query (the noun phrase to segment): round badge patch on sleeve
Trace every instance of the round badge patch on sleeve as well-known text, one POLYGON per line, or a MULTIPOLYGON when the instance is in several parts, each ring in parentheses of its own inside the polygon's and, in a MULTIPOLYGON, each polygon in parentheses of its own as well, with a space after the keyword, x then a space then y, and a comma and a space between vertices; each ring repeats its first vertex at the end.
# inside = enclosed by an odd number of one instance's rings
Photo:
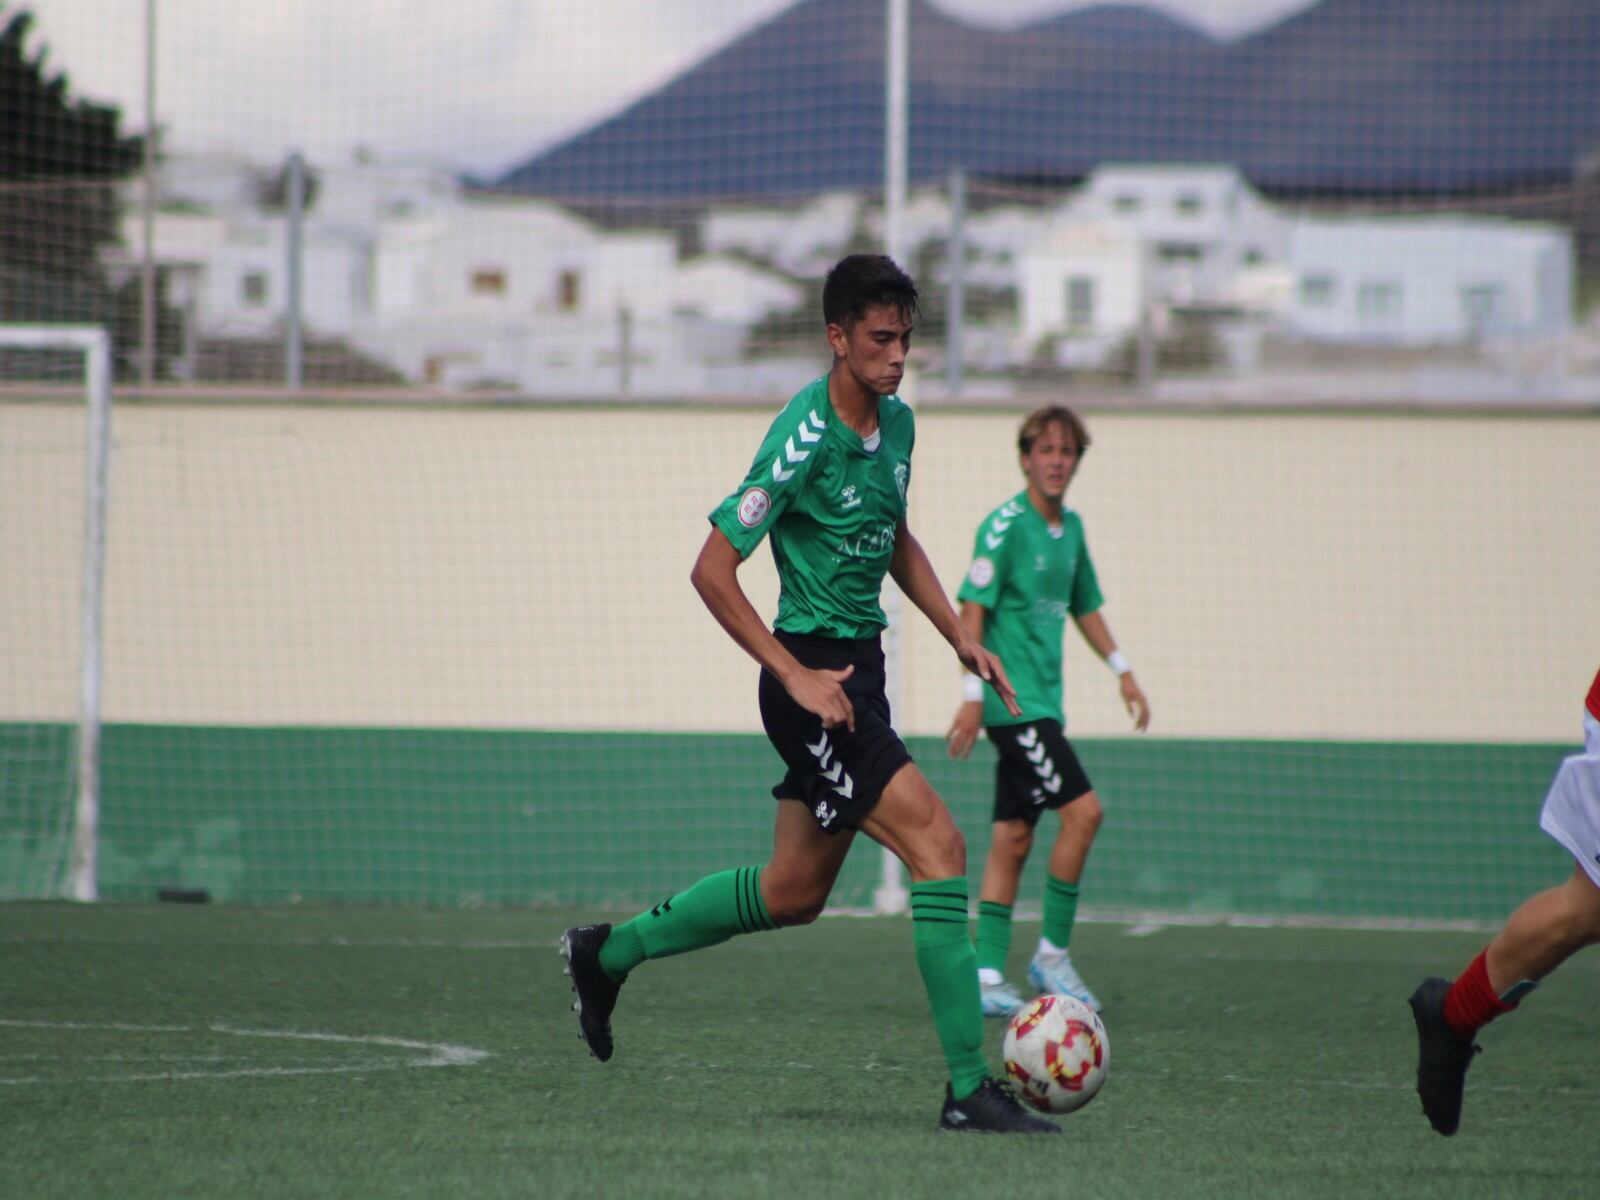
POLYGON ((740 522, 747 527, 754 527, 759 525, 769 512, 771 504, 770 495, 761 487, 752 487, 742 497, 737 510, 740 522))
POLYGON ((993 563, 989 558, 981 556, 974 559, 969 569, 968 580, 976 587, 981 588, 986 587, 993 581, 995 568, 993 563))

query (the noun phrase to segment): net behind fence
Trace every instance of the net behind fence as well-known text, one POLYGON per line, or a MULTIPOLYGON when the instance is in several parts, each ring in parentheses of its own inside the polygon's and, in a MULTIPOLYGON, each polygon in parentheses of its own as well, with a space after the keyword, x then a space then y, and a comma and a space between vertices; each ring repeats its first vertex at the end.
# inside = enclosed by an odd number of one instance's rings
MULTIPOLYGON (((263 382, 469 390, 571 399, 782 399, 814 333, 818 277, 842 253, 885 245, 887 0, 678 0, 516 8, 472 0, 446 19, 377 5, 279 5, 270 21, 235 7, 166 0, 151 34, 140 5, 58 0, 36 18, 8 5, 0 54, 10 121, 0 137, 0 319, 114 322, 122 377, 147 384, 263 382), (143 138, 147 101, 160 127, 156 143, 143 138)), ((1127 7, 951 2, 908 5, 908 203, 893 214, 895 243, 926 287, 924 400, 1006 398, 1062 386, 1169 401, 1588 404, 1600 390, 1600 339, 1594 321, 1600 238, 1600 16, 1587 0, 1446 6, 1333 0, 1262 7, 1254 24, 1218 25, 1213 6, 1127 7)))
MULTIPOLYGON (((1600 397, 1600 11, 1588 0, 1518 4, 1282 0, 1225 24, 1217 6, 1170 0, 1159 9, 996 0, 906 3, 907 143, 894 143, 887 118, 893 0, 603 0, 583 6, 460 0, 448 13, 381 4, 0 3, 0 751, 0 895, 58 895, 65 888, 81 747, 85 434, 79 359, 6 343, 5 328, 54 322, 107 330, 117 377, 105 600, 102 892, 117 899, 190 884, 227 898, 642 903, 710 869, 765 854, 775 762, 756 725, 753 667, 713 625, 685 581, 711 508, 742 476, 775 408, 827 366, 819 315, 822 274, 843 254, 894 245, 923 288, 910 395, 921 416, 912 522, 953 589, 982 515, 1016 492, 1015 423, 1035 404, 1061 400, 1089 410, 1096 447, 1069 500, 1083 509, 1112 620, 1156 703, 1155 737, 1130 740, 1109 678, 1069 631, 1067 713, 1110 814, 1086 908, 1487 921, 1562 865, 1531 822, 1594 663, 1596 397, 1600 397), (904 204, 884 174, 900 149, 908 167, 904 204)), ((948 655, 913 613, 902 632, 900 723, 981 849, 992 760, 950 765, 939 757, 955 694, 948 655)), ((858 852, 835 900, 870 903, 877 861, 858 852)), ((769 618, 776 584, 764 549, 744 577, 769 618)))
MULTIPOLYGON (((780 763, 759 731, 754 666, 717 628, 686 581, 712 506, 741 479, 770 415, 753 411, 226 404, 122 405, 115 415, 106 578, 101 893, 146 898, 163 886, 203 887, 219 898, 645 903, 720 865, 765 857, 780 763)), ((1143 416, 1091 413, 1095 444, 1071 495, 1087 526, 1112 626, 1155 704, 1155 737, 1130 736, 1111 677, 1068 629, 1068 725, 1109 812, 1085 893, 1088 909, 1387 919, 1493 919, 1517 894, 1561 869, 1561 851, 1536 831, 1536 807, 1560 757, 1577 743, 1582 692, 1592 668, 1592 595, 1600 540, 1579 535, 1596 499, 1600 428, 1582 418, 1143 416)), ((65 401, 0 404, 0 552, 5 562, 0 731, 5 894, 58 892, 72 822, 82 519, 82 409, 65 401)), ((948 586, 964 574, 977 521, 1018 487, 1013 440, 1019 413, 922 414, 911 520, 948 586)), ((950 763, 940 740, 959 699, 958 670, 939 637, 914 614, 904 628, 899 726, 980 853, 986 844, 993 752, 950 763)), ((876 851, 856 851, 835 902, 869 905, 877 875, 876 851)), ((741 574, 758 610, 773 613, 776 581, 764 547, 741 574)))

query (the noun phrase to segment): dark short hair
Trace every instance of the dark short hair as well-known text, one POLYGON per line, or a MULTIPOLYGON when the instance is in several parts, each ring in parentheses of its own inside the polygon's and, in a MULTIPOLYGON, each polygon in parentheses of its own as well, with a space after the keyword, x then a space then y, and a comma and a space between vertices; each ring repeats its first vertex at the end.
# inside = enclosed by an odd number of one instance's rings
POLYGON ((1080 457, 1089 447, 1091 440, 1086 427, 1080 418, 1070 409, 1063 405, 1049 405, 1036 410, 1025 418, 1019 430, 1018 442, 1019 454, 1027 455, 1036 441, 1051 424, 1061 424, 1071 436, 1080 457))
POLYGON ((842 259, 828 272, 823 289, 823 316, 826 324, 850 328, 874 306, 893 307, 910 320, 918 315, 918 291, 911 277, 887 256, 856 254, 842 259))

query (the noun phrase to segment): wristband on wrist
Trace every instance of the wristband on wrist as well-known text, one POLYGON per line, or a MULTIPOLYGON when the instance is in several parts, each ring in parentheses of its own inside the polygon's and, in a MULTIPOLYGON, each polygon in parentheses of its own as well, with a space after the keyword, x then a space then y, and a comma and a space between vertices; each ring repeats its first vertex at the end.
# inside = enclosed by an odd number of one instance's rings
POLYGON ((1113 650, 1105 659, 1107 665, 1115 675, 1119 676, 1131 672, 1131 666, 1120 650, 1113 650))
POLYGON ((981 702, 984 697, 984 681, 975 674, 968 673, 963 676, 963 700, 969 702, 981 702))

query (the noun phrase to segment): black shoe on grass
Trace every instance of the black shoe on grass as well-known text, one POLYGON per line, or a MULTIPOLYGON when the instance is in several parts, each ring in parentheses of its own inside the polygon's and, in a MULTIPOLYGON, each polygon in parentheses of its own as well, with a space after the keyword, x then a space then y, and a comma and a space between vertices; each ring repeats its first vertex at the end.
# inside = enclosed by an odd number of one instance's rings
POLYGON ((579 1017, 581 1035, 593 1056, 603 1063, 614 1054, 610 1020, 621 985, 611 979, 601 967, 599 953, 611 930, 609 923, 571 928, 562 935, 560 953, 568 961, 564 971, 572 980, 572 990, 577 998, 573 1006, 579 1017))
POLYGON ((1419 1040, 1417 1088, 1424 1112, 1435 1130, 1446 1137, 1457 1132, 1462 1108, 1465 1077, 1474 1055, 1480 1048, 1457 1034, 1444 1019, 1444 1001, 1451 985, 1446 979, 1432 977, 1423 981, 1410 998, 1419 1040))
POLYGON ((1037 1134, 1062 1132, 1056 1124, 1033 1115, 1026 1110, 1009 1083, 992 1077, 965 1099, 956 1102, 947 1084, 946 1098, 938 1125, 938 1131, 965 1131, 985 1133, 1018 1133, 1037 1134))

